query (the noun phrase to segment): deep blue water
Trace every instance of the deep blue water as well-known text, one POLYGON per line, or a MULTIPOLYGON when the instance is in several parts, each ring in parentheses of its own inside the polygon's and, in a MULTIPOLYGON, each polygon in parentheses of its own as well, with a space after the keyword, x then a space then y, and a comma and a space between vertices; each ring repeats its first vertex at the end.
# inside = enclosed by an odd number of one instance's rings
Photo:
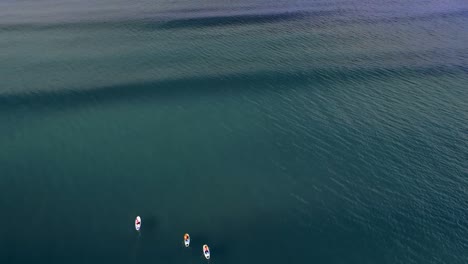
POLYGON ((206 263, 201 248, 205 242, 211 247, 211 264, 250 263, 451 263, 468 263, 468 2, 459 0, 435 1, 372 0, 244 1, 109 1, 8 0, 0 2, 0 235, 0 263, 206 263), (143 217, 141 235, 133 229, 136 215, 143 217), (191 233, 192 245, 186 250, 182 241, 184 232, 191 233))

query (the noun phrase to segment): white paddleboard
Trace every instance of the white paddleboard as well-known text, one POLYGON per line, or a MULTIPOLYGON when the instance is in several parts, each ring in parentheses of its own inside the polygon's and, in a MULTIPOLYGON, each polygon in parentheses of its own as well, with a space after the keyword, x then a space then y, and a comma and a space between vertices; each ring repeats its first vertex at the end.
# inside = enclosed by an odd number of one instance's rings
POLYGON ((203 253, 206 259, 210 259, 210 252, 209 248, 206 244, 204 245, 203 246, 203 253))
POLYGON ((188 233, 187 232, 184 236, 184 241, 185 247, 189 247, 190 243, 190 237, 188 233))
POLYGON ((141 220, 140 216, 137 216, 135 220, 135 228, 138 232, 140 230, 141 226, 141 220))

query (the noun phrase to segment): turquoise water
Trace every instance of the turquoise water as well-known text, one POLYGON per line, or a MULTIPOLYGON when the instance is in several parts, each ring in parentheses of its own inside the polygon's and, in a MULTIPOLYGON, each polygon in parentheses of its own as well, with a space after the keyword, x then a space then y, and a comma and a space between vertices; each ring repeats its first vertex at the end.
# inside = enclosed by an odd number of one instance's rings
POLYGON ((253 263, 468 263, 468 4, 464 1, 355 1, 124 1, 6 1, 0 2, 0 248, 0 263, 206 263, 201 248, 205 242, 211 247, 212 264, 253 263), (143 217, 141 235, 134 230, 135 215, 143 217), (182 239, 185 232, 191 233, 191 248, 184 248, 182 239))

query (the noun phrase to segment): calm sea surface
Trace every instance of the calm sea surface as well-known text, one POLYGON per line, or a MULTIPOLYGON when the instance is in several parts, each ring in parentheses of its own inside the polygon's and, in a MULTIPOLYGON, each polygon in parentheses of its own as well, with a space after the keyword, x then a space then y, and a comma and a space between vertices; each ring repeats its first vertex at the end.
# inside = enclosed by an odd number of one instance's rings
POLYGON ((135 1, 125 0, 23 1, 3 0, 0 6, 0 263, 56 264, 61 263, 129 263, 206 264, 201 249, 205 242, 211 247, 211 264, 285 263, 363 264, 392 263, 468 263, 468 2, 464 0, 287 0, 217 0, 135 1), (134 231, 135 216, 142 216, 142 233, 134 231), (191 233, 191 248, 183 248, 183 233, 191 233))

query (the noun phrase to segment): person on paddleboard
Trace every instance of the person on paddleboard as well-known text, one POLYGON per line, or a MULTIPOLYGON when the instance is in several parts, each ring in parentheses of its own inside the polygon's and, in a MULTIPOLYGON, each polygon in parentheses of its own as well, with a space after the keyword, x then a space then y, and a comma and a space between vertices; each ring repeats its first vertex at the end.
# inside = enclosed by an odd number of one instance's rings
POLYGON ((184 241, 185 247, 189 247, 190 243, 190 237, 188 233, 185 233, 184 236, 184 241))
POLYGON ((140 230, 141 226, 141 220, 140 216, 137 216, 135 220, 135 228, 138 232, 140 230))

